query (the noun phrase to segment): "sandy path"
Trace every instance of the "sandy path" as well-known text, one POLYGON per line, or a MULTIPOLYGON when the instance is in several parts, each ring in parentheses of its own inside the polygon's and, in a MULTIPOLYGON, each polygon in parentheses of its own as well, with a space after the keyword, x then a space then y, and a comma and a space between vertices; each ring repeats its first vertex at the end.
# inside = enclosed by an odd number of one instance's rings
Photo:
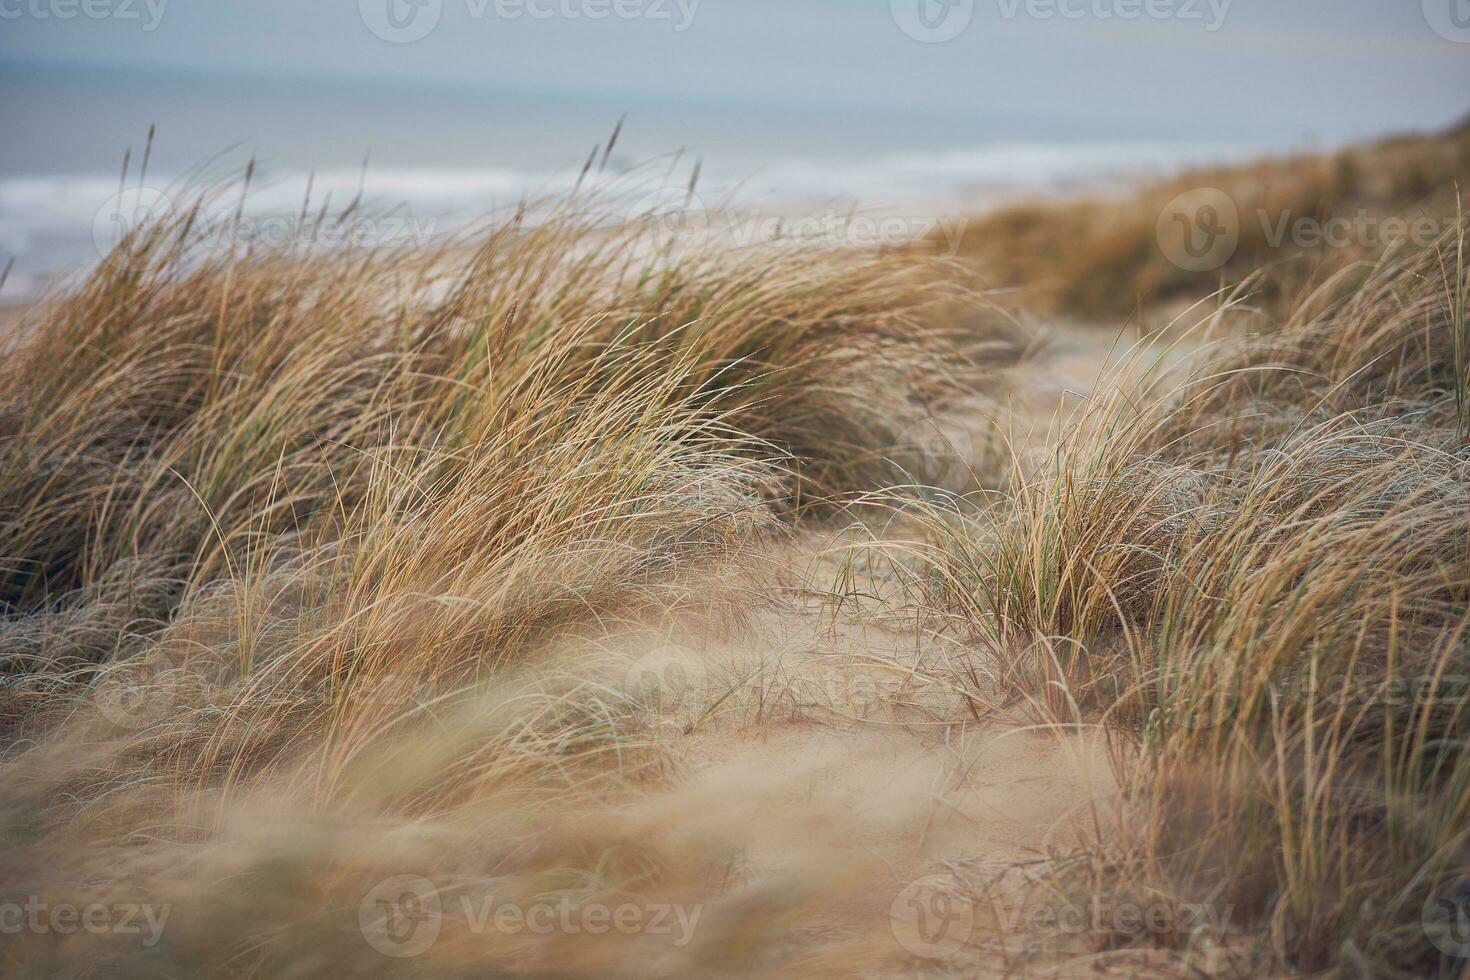
MULTIPOLYGON (((793 942, 837 973, 952 976, 1068 974, 1069 956, 1048 955, 1045 966, 1007 951, 1013 921, 977 904, 977 881, 1002 882, 985 900, 1007 893, 1006 876, 1075 850, 1078 833, 1105 823, 1117 810, 1117 787, 1098 731, 1041 729, 990 696, 984 683, 993 656, 914 603, 883 549, 914 540, 911 527, 858 525, 840 532, 806 533, 771 553, 769 567, 750 588, 761 597, 743 627, 724 637, 681 637, 674 657, 722 698, 718 706, 675 722, 676 787, 662 803, 684 832, 717 842, 726 857, 724 887, 748 889, 798 887, 825 897, 804 907, 793 942), (961 688, 954 679, 962 663, 982 682, 961 688), (968 904, 952 918, 951 893, 963 893, 968 904)), ((1015 433, 1030 449, 1045 446, 1056 409, 1088 395, 1112 346, 1110 337, 1079 332, 1061 335, 1046 353, 1018 368, 1001 400, 1015 433)), ((994 424, 994 397, 986 419, 957 412, 946 424, 982 428, 994 424)), ((982 445, 979 436, 955 438, 957 448, 982 445)))

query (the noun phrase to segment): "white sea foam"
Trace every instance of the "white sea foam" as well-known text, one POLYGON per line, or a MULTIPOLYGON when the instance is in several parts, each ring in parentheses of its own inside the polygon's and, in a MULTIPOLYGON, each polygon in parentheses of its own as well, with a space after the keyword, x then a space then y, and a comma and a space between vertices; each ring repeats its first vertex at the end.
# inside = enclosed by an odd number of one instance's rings
MULTIPOLYGON (((1255 148, 1212 144, 1120 141, 1083 143, 1001 142, 978 147, 833 160, 774 158, 769 165, 748 174, 725 173, 707 167, 700 180, 700 199, 707 205, 730 202, 794 213, 839 202, 865 208, 908 208, 945 216, 968 212, 1014 195, 1036 194, 1164 175, 1193 165, 1242 159, 1258 152, 1255 148)), ((325 170, 311 175, 310 209, 340 210, 360 194, 373 211, 407 216, 417 233, 446 233, 468 220, 514 206, 521 200, 569 192, 579 181, 580 168, 538 173, 505 168, 459 169, 424 167, 325 170)), ((38 292, 54 276, 87 268, 98 259, 109 208, 115 208, 119 186, 116 174, 0 177, 0 262, 13 258, 16 266, 1 300, 23 299, 38 292)), ((257 220, 301 213, 309 175, 281 171, 256 176, 244 212, 257 220)), ((628 176, 616 167, 586 176, 583 189, 615 187, 637 202, 661 179, 681 188, 688 179, 688 159, 682 172, 666 176, 667 167, 651 167, 628 176)), ((188 195, 179 180, 150 173, 147 184, 164 195, 184 200, 188 195)), ((239 200, 227 196, 214 203, 219 212, 233 212, 239 200)))

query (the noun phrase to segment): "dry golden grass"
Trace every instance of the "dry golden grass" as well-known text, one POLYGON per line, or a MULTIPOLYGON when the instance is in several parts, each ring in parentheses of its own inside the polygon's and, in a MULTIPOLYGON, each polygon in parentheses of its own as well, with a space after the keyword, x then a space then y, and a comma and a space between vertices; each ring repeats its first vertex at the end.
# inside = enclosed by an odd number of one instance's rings
POLYGON ((1196 170, 1149 186, 1120 199, 1017 204, 968 222, 958 253, 980 266, 988 285, 1015 291, 1017 303, 1034 312, 1056 312, 1091 322, 1112 322, 1135 316, 1152 327, 1171 320, 1181 309, 1225 286, 1251 282, 1254 301, 1283 318, 1306 287, 1358 261, 1378 255, 1391 237, 1383 219, 1397 218, 1406 223, 1398 238, 1413 232, 1413 220, 1428 219, 1431 240, 1452 223, 1457 210, 1455 187, 1470 188, 1470 122, 1442 135, 1400 137, 1327 155, 1303 155, 1237 166, 1196 170), (1202 188, 1223 190, 1238 209, 1239 243, 1223 269, 1192 272, 1171 262, 1160 247, 1156 227, 1161 213, 1176 196, 1202 188), (1348 229, 1341 248, 1279 234, 1284 223, 1304 220, 1321 227, 1336 218, 1363 223, 1364 230, 1348 229))
MULTIPOLYGON (((1458 968, 1428 941, 1422 911, 1470 869, 1470 756, 1464 750, 1470 704, 1470 428, 1467 405, 1465 233, 1462 228, 1425 249, 1393 249, 1366 272, 1350 269, 1298 304, 1294 316, 1265 333, 1224 344, 1182 383, 1159 371, 1089 405, 1042 472, 1020 475, 1005 498, 984 507, 929 507, 934 589, 1008 660, 1012 693, 1050 721, 1100 723, 1113 734, 1135 811, 1116 838, 1101 842, 1080 883, 1103 905, 1140 894, 1233 911, 1232 936, 1210 963, 1230 975, 1330 971, 1340 975, 1415 975, 1458 968)), ((1144 941, 1185 944, 1189 937, 1158 933, 1144 941)), ((1100 949, 1140 937, 1099 935, 1100 949)))
MULTIPOLYGON (((0 661, 5 753, 0 773, 0 877, 7 893, 53 903, 141 903, 178 910, 156 945, 129 935, 24 930, 5 936, 0 962, 4 974, 299 975, 408 970, 365 943, 356 917, 372 882, 410 872, 508 898, 555 894, 585 902, 710 895, 699 847, 625 809, 661 768, 657 708, 628 693, 616 664, 575 653, 576 644, 687 610, 724 615, 737 611, 724 571, 741 568, 758 542, 839 492, 901 477, 895 434, 971 369, 955 351, 985 345, 972 328, 964 345, 947 341, 939 312, 959 299, 930 261, 911 254, 673 246, 647 221, 612 227, 582 200, 554 203, 434 250, 362 252, 315 258, 200 248, 189 216, 136 231, 78 289, 29 313, 18 348, 0 367, 0 661)), ((634 971, 648 942, 617 934, 604 941, 450 935, 414 973, 634 971)), ((658 949, 659 972, 680 976, 728 956, 732 970, 760 955, 785 899, 728 907, 692 946, 658 949)))
MULTIPOLYGON (((0 371, 0 910, 23 901, 167 913, 156 931, 18 929, 0 935, 4 975, 846 976, 921 965, 895 953, 882 867, 803 845, 784 872, 744 882, 719 794, 669 793, 673 736, 690 734, 715 713, 783 711, 796 682, 720 677, 672 707, 623 675, 680 618, 737 623, 768 598, 743 591, 791 524, 895 509, 928 540, 881 539, 833 549, 832 632, 845 601, 884 603, 855 584, 859 551, 940 626, 893 639, 945 641, 923 668, 866 655, 851 660, 932 689, 970 725, 982 710, 1109 733, 1124 819, 1047 869, 1049 888, 1232 910, 1225 934, 1162 929, 1146 936, 1180 962, 1240 975, 1318 971, 1414 975, 1455 968, 1426 939, 1421 909, 1470 865, 1470 753, 1464 753, 1470 670, 1470 368, 1464 233, 1315 270, 1301 293, 1275 270, 1258 280, 1280 297, 1252 336, 1214 336, 1231 308, 1211 312, 1203 329, 1216 347, 1183 378, 1167 353, 1156 371, 1127 363, 1037 465, 1032 452, 945 490, 922 486, 941 452, 921 433, 934 408, 999 392, 992 373, 1030 347, 1025 334, 964 291, 970 272, 914 252, 739 246, 669 237, 646 221, 610 224, 579 199, 551 203, 437 248, 307 257, 200 247, 189 217, 139 230, 78 288, 29 312, 0 371), (487 929, 471 915, 489 904, 678 907, 701 918, 677 943, 647 930, 487 929), (398 895, 428 881, 415 904, 443 904, 434 942, 402 959, 398 895)), ((1054 292, 1051 272, 1028 267, 1045 305, 1096 311, 1194 291, 1135 248, 1157 213, 1133 203, 1074 212, 1118 239, 1098 252, 1044 220, 1006 249, 1072 275, 1082 293, 1054 292)), ((1297 162, 1218 174, 1296 208, 1329 185, 1395 201, 1441 199, 1460 144, 1426 140, 1365 149, 1367 166, 1297 162), (1391 154, 1435 163, 1413 187, 1376 186, 1391 154)), ((1139 945, 1139 934, 1090 931, 1094 950, 1139 945)), ((944 713, 927 701, 909 707, 948 738, 944 713)))

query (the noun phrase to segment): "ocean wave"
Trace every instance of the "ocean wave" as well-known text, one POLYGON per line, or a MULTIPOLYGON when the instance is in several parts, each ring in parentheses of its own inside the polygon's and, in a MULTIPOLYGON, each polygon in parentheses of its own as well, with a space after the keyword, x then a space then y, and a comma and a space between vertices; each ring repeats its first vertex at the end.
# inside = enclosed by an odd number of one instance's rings
MULTIPOLYGON (((839 201, 862 207, 922 207, 938 213, 959 213, 1014 194, 1045 193, 1108 180, 1156 177, 1191 166, 1239 160, 1259 153, 1258 148, 1215 144, 1121 141, 1084 143, 1001 142, 970 148, 901 152, 865 159, 777 159, 751 174, 723 173, 709 166, 700 177, 700 196, 704 203, 778 207, 787 213, 839 201)), ((539 173, 508 168, 345 168, 314 172, 270 172, 256 174, 243 213, 258 220, 322 208, 341 209, 359 196, 371 208, 414 216, 445 232, 460 223, 509 207, 524 199, 568 193, 580 183, 585 190, 648 190, 660 181, 683 187, 695 158, 688 156, 677 174, 666 164, 644 168, 617 166, 583 175, 580 167, 539 173)), ((115 175, 19 175, 0 179, 0 261, 14 260, 14 270, 3 299, 13 300, 37 293, 51 277, 88 268, 108 245, 108 220, 119 207, 119 178, 115 175)), ((180 178, 149 174, 151 201, 188 194, 180 178)), ((222 212, 234 212, 239 200, 222 198, 213 205, 222 212)), ((136 207, 137 199, 124 196, 127 207, 136 207)))

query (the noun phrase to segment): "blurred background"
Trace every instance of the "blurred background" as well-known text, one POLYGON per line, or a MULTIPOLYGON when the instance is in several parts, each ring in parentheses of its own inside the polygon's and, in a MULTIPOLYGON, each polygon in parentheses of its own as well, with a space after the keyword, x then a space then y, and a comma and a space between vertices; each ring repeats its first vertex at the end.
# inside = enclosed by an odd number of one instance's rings
POLYGON ((300 208, 310 179, 313 203, 347 204, 358 192, 436 232, 530 196, 567 190, 624 116, 616 148, 593 179, 606 181, 633 169, 685 187, 698 166, 701 199, 736 200, 791 212, 820 208, 901 208, 917 213, 970 213, 1019 196, 1097 187, 1174 172, 1181 167, 1298 150, 1324 150, 1393 131, 1441 129, 1464 114, 1470 89, 1470 9, 1460 0, 536 0, 0 0, 0 263, 14 262, 1 301, 32 297, 57 275, 95 261, 116 202, 125 154, 136 187, 148 128, 156 126, 145 182, 165 192, 190 177, 227 178, 257 160, 250 207, 284 212, 300 208))

